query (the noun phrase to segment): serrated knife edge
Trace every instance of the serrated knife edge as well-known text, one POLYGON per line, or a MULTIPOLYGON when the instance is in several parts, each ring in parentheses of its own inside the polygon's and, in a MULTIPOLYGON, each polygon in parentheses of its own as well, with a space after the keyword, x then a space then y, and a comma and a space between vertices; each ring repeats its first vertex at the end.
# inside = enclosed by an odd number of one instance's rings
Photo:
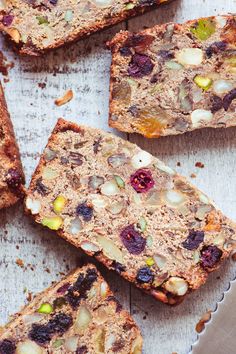
POLYGON ((236 278, 229 283, 228 289, 224 291, 223 295, 221 300, 217 302, 215 310, 211 313, 211 319, 206 323, 204 331, 198 335, 197 339, 194 343, 191 348, 191 354, 236 354, 236 278))

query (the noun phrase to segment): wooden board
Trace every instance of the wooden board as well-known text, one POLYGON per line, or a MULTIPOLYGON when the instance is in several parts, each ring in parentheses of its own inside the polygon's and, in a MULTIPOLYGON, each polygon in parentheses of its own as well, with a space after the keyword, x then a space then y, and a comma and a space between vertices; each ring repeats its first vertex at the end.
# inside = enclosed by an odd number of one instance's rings
MULTIPOLYGON (((183 21, 199 17, 236 11, 236 0, 176 0, 175 2, 86 39, 66 49, 61 49, 47 55, 43 58, 18 58, 4 42, 0 43, 1 49, 10 61, 14 61, 15 67, 9 72, 10 82, 5 85, 6 96, 22 155, 22 159, 28 182, 37 164, 39 156, 58 117, 62 117, 81 123, 109 130, 107 125, 108 113, 108 93, 110 54, 103 44, 121 28, 136 30, 167 21, 183 21), (67 89, 73 89, 75 98, 67 105, 60 107, 55 106, 54 100, 62 95, 67 89), (37 85, 44 82, 47 86, 43 89, 37 85)), ((46 287, 55 279, 59 279, 61 274, 76 266, 83 254, 50 232, 36 225, 24 214, 20 204, 6 211, 0 211, 0 292, 1 296, 0 315, 1 324, 5 323, 10 315, 19 309, 25 303, 28 292, 36 293, 46 287), (16 259, 22 259, 24 263, 23 269, 16 264, 16 259)), ((170 354, 174 352, 181 354, 189 353, 192 343, 196 338, 195 326, 198 320, 205 311, 214 308, 216 301, 220 299, 223 291, 236 273, 233 261, 228 261, 220 271, 211 275, 209 281, 197 292, 188 297, 184 303, 174 308, 168 307, 143 294, 113 273, 106 271, 102 266, 98 267, 111 283, 113 289, 125 307, 130 310, 140 326, 144 336, 144 354, 170 354)), ((236 219, 236 142, 235 138, 236 128, 224 130, 206 130, 175 137, 147 140, 139 136, 129 136, 128 138, 165 161, 179 172, 187 176, 196 173, 197 177, 192 182, 208 193, 229 217, 236 219), (194 167, 198 160, 206 166, 202 169, 194 167), (176 166, 178 161, 182 166, 176 166)))

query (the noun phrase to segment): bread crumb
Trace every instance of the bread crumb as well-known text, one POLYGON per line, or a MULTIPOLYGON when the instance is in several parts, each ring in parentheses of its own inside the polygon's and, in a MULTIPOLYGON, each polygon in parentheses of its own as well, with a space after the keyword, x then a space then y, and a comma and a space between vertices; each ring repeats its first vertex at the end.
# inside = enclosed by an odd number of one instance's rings
POLYGON ((204 164, 201 162, 199 161, 195 163, 195 167, 202 168, 204 168, 204 164))
POLYGON ((62 97, 55 100, 55 104, 58 106, 64 105, 65 104, 72 100, 73 96, 73 92, 72 90, 68 90, 62 97))
POLYGON ((197 332, 197 333, 201 333, 205 327, 205 323, 209 321, 211 317, 211 313, 212 311, 210 310, 203 314, 203 315, 197 324, 195 328, 197 332))
POLYGON ((16 263, 19 267, 23 268, 24 267, 24 263, 22 259, 18 258, 16 261, 16 263))
POLYGON ((179 162, 178 161, 176 165, 179 167, 181 166, 181 163, 179 162))
POLYGON ((197 177, 195 173, 193 173, 189 176, 192 178, 196 178, 197 177))

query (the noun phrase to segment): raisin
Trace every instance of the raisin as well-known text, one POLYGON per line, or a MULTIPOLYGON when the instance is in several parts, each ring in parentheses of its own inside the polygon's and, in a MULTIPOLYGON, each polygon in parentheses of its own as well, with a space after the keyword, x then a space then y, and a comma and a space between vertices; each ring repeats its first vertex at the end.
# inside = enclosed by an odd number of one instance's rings
POLYGON ((50 4, 55 5, 57 4, 58 0, 49 0, 50 4))
POLYGON ((141 54, 134 54, 132 57, 131 61, 129 64, 128 72, 130 76, 137 78, 138 78, 142 77, 151 73, 154 67, 154 65, 151 60, 147 55, 141 54))
POLYGON ((14 189, 18 189, 23 182, 23 178, 21 173, 16 169, 14 168, 10 168, 7 173, 6 180, 7 185, 11 188, 14 189))
POLYGON ((214 95, 210 98, 211 104, 211 111, 212 113, 216 113, 218 111, 223 108, 223 102, 221 98, 215 95, 214 95))
POLYGON ((120 273, 126 271, 126 267, 120 263, 116 261, 113 261, 112 264, 112 266, 117 273, 120 274, 122 274, 120 273))
POLYGON ((128 108, 128 112, 131 113, 132 116, 136 117, 138 114, 138 109, 136 105, 133 105, 128 108))
POLYGON ((84 345, 82 346, 78 348, 77 347, 76 354, 87 354, 88 352, 88 350, 86 346, 84 345))
POLYGON ((4 15, 2 19, 2 22, 4 26, 10 26, 12 23, 14 19, 14 16, 10 14, 6 15, 4 15))
POLYGON ((0 354, 13 354, 15 353, 16 347, 15 345, 12 341, 8 339, 4 339, 4 340, 0 342, 0 354))
POLYGON ((40 194, 44 196, 48 194, 50 192, 48 188, 42 183, 42 177, 40 177, 40 178, 36 180, 36 185, 35 190, 40 194))
POLYGON ((133 188, 139 193, 143 193, 149 191, 154 185, 155 184, 150 171, 146 169, 140 169, 135 172, 135 173, 131 175, 130 180, 130 182, 133 188))
POLYGON ((70 152, 69 155, 70 160, 73 165, 80 166, 83 164, 83 155, 79 153, 75 152, 70 152))
POLYGON ((224 96, 223 101, 223 107, 225 110, 226 111, 228 110, 233 100, 236 99, 236 88, 232 89, 229 93, 224 96))
POLYGON ((83 220, 87 222, 90 221, 93 215, 93 208, 87 205, 86 203, 82 203, 77 206, 76 211, 77 215, 81 215, 83 218, 83 220))
POLYGON ((149 267, 142 267, 144 268, 140 268, 137 274, 136 279, 138 283, 152 283, 154 279, 154 275, 152 271, 149 267))
POLYGON ((132 53, 129 47, 125 46, 125 47, 120 48, 120 50, 119 50, 121 55, 124 56, 128 56, 132 55, 132 53))
POLYGON ((51 339, 51 334, 47 326, 48 325, 33 324, 31 329, 29 333, 29 338, 34 341, 40 345, 44 345, 50 341, 51 339))
POLYGON ((225 50, 227 46, 227 43, 223 41, 218 41, 220 42, 215 42, 210 45, 206 50, 206 54, 208 58, 211 58, 213 54, 217 54, 222 51, 226 51, 225 50))
POLYGON ((141 253, 144 249, 146 245, 146 239, 142 237, 140 233, 139 232, 135 230, 134 225, 128 225, 128 226, 124 228, 120 234, 120 239, 121 237, 122 242, 129 252, 129 253, 137 255, 141 253))
POLYGON ((202 243, 204 239, 204 232, 202 231, 194 230, 190 230, 189 234, 186 240, 182 243, 183 247, 189 250, 192 250, 197 249, 201 242, 202 243))
POLYGON ((223 253, 217 246, 208 245, 210 246, 204 246, 201 251, 201 264, 203 267, 204 268, 212 268, 220 259, 223 253))
POLYGON ((96 280, 97 278, 97 274, 95 269, 89 269, 87 272, 85 278, 83 274, 80 274, 76 281, 73 285, 69 287, 66 297, 67 300, 73 309, 76 309, 82 299, 85 299, 87 296, 87 292, 91 289, 92 285, 96 280))
POLYGON ((58 314, 48 322, 47 327, 49 331, 49 333, 53 334, 57 333, 62 334, 64 333, 72 326, 73 322, 72 316, 67 314, 61 313, 58 314))

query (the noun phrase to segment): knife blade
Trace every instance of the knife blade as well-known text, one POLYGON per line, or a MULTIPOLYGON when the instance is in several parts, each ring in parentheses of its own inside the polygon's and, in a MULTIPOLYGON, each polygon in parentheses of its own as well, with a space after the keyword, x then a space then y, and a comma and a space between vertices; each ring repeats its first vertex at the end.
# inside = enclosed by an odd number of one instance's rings
POLYGON ((228 290, 224 292, 222 300, 219 302, 217 304, 216 310, 212 313, 211 318, 206 324, 203 332, 199 334, 196 342, 192 345, 192 349, 191 354, 236 354, 236 279, 232 281, 231 280, 228 290))

